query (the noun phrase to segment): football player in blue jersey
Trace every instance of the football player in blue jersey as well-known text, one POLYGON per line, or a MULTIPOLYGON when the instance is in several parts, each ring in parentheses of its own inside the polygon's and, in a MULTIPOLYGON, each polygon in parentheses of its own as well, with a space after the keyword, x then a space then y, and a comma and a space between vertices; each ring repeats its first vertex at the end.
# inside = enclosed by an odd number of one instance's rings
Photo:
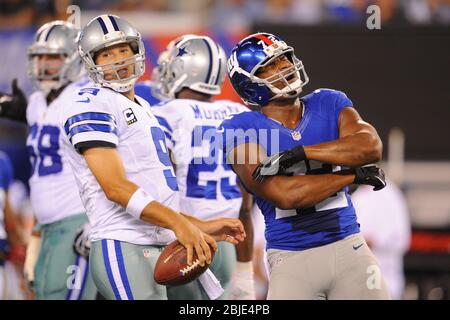
POLYGON ((15 274, 11 272, 12 268, 8 267, 7 262, 11 259, 11 255, 13 246, 23 245, 24 241, 24 237, 23 230, 19 227, 18 222, 9 200, 9 190, 14 178, 13 167, 11 161, 7 155, 7 154, 0 150, 0 299, 5 300, 14 299, 18 289, 15 285, 15 280, 10 278, 15 274))
POLYGON ((246 188, 254 194, 258 205, 265 218, 265 231, 270 272, 268 299, 389 299, 389 295, 376 261, 360 232, 355 212, 348 191, 348 184, 371 184, 377 191, 385 186, 384 173, 374 165, 364 166, 381 160, 382 143, 374 127, 361 119, 352 102, 343 92, 329 89, 320 89, 300 98, 302 87, 309 81, 303 65, 295 55, 293 49, 277 36, 266 33, 256 33, 240 41, 234 48, 228 61, 228 73, 233 87, 247 105, 262 107, 261 111, 240 113, 224 121, 219 129, 223 134, 223 147, 233 168, 246 188))

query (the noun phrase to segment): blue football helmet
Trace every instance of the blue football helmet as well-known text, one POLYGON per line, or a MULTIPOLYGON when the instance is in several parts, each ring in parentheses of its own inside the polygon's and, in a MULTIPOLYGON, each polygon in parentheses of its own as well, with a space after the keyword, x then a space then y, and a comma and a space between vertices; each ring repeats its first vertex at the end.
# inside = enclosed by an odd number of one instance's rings
POLYGON ((228 60, 228 74, 231 82, 235 90, 241 98, 247 105, 254 106, 263 106, 269 103, 269 101, 279 98, 291 98, 298 97, 302 90, 302 87, 308 83, 309 79, 306 73, 302 62, 294 55, 294 49, 278 37, 272 34, 266 33, 257 33, 249 36, 240 41, 233 49, 228 60), (292 64, 291 68, 285 69, 265 79, 258 77, 256 74, 259 69, 268 65, 284 54, 292 64), (286 85, 281 89, 274 85, 280 81, 286 85), (296 73, 297 79, 291 83, 290 82, 296 73))

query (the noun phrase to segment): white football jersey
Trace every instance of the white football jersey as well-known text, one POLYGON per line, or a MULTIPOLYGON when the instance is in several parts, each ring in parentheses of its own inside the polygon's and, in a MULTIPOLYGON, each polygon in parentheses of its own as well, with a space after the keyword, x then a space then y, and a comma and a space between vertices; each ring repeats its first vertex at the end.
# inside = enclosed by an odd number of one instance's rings
POLYGON ((158 244, 163 245, 175 238, 172 231, 150 224, 131 215, 120 205, 108 200, 96 179, 88 167, 84 158, 78 151, 82 147, 110 146, 116 148, 123 162, 127 178, 143 189, 159 202, 175 211, 179 211, 179 202, 178 187, 165 143, 164 133, 160 127, 155 117, 151 114, 149 104, 140 97, 136 97, 137 103, 130 100, 125 96, 110 89, 97 87, 84 88, 65 97, 72 102, 64 107, 60 115, 60 122, 61 128, 64 132, 64 149, 67 154, 74 173, 81 197, 87 212, 91 227, 90 240, 94 241, 105 239, 111 239, 145 245, 158 244))
POLYGON ((79 194, 72 171, 67 158, 62 151, 62 136, 59 128, 58 117, 59 110, 69 102, 62 97, 68 92, 78 91, 80 87, 90 82, 86 77, 79 81, 71 84, 65 88, 59 96, 48 105, 43 91, 36 91, 30 96, 27 111, 27 119, 29 126, 29 132, 27 140, 27 146, 30 156, 32 172, 29 182, 30 186, 30 195, 31 205, 38 222, 42 224, 49 224, 67 217, 85 212, 79 194))
POLYGON ((152 107, 151 110, 158 120, 165 133, 167 145, 172 152, 172 159, 176 165, 176 175, 180 191, 180 204, 182 212, 193 215, 202 219, 209 219, 217 217, 238 217, 242 200, 241 193, 236 181, 237 177, 228 164, 224 164, 222 148, 217 148, 218 144, 213 143, 218 135, 216 130, 224 119, 234 114, 249 111, 245 106, 231 101, 223 100, 208 102, 186 99, 176 99, 152 107))

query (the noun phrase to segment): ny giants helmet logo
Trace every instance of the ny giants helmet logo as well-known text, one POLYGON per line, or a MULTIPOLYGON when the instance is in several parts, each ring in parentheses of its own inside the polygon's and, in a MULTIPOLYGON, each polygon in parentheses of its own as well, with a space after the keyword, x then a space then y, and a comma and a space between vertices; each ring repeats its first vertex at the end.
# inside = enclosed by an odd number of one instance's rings
POLYGON ((237 70, 238 72, 239 67, 239 63, 237 59, 236 52, 233 52, 230 58, 228 59, 227 64, 228 72, 230 77, 232 77, 237 70))

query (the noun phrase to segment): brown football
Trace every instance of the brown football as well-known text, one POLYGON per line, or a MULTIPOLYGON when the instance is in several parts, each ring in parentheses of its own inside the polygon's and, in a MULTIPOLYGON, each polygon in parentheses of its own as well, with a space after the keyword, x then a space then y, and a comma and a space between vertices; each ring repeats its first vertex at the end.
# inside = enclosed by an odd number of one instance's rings
MULTIPOLYGON (((168 244, 161 253, 157 261, 154 272, 154 279, 158 284, 165 285, 182 285, 194 280, 204 272, 205 272, 209 265, 205 264, 202 268, 199 264, 198 257, 194 249, 193 261, 192 265, 188 267, 187 260, 187 250, 177 239, 168 244)), ((214 249, 210 246, 212 257, 214 257, 214 249)))

